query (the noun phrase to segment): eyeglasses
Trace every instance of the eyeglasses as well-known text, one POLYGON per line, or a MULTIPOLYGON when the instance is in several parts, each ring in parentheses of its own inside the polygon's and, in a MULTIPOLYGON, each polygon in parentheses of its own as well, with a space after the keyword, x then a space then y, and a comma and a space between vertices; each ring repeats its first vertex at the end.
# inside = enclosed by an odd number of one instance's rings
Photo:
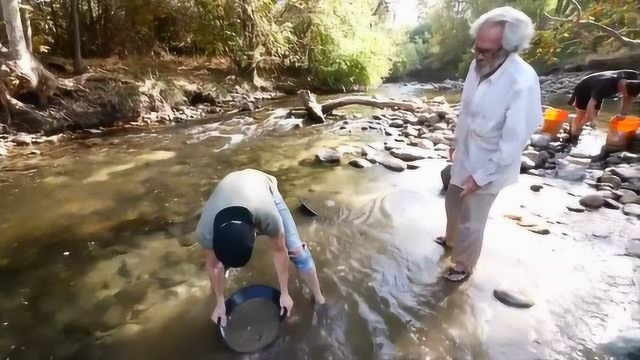
POLYGON ((477 55, 481 55, 485 58, 490 58, 497 54, 501 49, 502 51, 502 47, 499 48, 495 50, 485 49, 481 49, 477 48, 475 40, 472 44, 471 51, 472 53, 477 55))

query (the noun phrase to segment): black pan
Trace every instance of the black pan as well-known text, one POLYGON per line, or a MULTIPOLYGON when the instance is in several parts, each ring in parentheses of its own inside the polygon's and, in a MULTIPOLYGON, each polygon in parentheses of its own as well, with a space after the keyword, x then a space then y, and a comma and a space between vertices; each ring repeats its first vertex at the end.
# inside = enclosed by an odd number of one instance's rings
POLYGON ((279 290, 269 286, 261 285, 252 285, 238 290, 225 300, 227 323, 225 327, 219 326, 220 335, 227 347, 236 352, 243 353, 253 353, 264 349, 273 344, 277 338, 280 328, 280 323, 285 319, 287 314, 280 315, 281 308, 279 304, 281 294, 279 290))

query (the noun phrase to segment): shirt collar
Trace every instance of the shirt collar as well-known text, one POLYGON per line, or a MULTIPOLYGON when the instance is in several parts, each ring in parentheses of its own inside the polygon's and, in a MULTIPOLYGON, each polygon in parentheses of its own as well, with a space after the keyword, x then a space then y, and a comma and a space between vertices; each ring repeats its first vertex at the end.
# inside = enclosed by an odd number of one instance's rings
POLYGON ((507 58, 497 71, 484 81, 492 82, 498 79, 502 73, 504 73, 514 60, 517 55, 518 54, 512 53, 510 53, 507 58))

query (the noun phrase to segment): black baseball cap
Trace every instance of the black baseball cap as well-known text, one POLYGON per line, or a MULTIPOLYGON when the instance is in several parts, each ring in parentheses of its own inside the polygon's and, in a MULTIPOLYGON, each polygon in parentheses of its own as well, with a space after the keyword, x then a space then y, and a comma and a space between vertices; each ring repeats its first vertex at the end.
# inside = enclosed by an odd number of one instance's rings
POLYGON ((237 268, 244 267, 249 261, 252 255, 256 238, 253 214, 247 208, 240 206, 233 206, 224 208, 218 212, 214 219, 213 230, 213 250, 217 259, 223 264, 225 268, 237 268))

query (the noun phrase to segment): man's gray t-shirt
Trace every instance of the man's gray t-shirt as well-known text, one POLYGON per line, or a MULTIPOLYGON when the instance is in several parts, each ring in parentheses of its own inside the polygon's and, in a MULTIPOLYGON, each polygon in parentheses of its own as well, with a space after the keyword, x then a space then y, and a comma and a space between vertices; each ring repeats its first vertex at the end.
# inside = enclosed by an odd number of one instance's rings
POLYGON ((260 171, 252 169, 247 169, 231 173, 221 180, 204 206, 196 231, 198 241, 203 248, 212 249, 214 235, 213 226, 215 217, 221 209, 231 206, 242 206, 248 209, 253 215, 256 228, 258 235, 264 235, 274 238, 283 232, 283 226, 282 219, 274 202, 274 196, 280 196, 277 187, 277 181, 274 177, 260 171))

